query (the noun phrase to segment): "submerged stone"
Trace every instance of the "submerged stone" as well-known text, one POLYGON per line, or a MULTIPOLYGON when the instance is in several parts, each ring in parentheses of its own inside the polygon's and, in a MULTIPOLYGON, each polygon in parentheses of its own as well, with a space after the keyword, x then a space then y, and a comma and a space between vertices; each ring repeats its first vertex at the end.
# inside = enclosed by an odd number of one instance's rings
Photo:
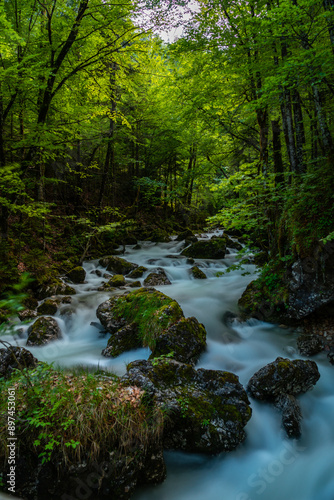
POLYGON ((193 266, 191 269, 191 273, 194 278, 197 279, 206 279, 207 277, 205 273, 197 266, 193 266))

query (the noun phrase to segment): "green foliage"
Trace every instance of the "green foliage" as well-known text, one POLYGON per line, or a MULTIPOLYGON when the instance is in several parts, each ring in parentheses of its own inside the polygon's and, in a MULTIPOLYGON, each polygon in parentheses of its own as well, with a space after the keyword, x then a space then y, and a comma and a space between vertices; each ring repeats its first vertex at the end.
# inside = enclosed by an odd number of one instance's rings
MULTIPOLYGON (((15 387, 17 404, 16 411, 18 445, 22 453, 27 446, 33 446, 33 451, 43 464, 48 461, 80 461, 82 457, 91 462, 106 454, 111 449, 116 451, 118 457, 125 456, 132 456, 133 450, 141 446, 146 447, 151 439, 159 436, 162 427, 162 417, 159 411, 148 407, 141 400, 141 393, 129 398, 126 389, 119 384, 117 377, 89 373, 75 374, 66 373, 40 362, 34 370, 17 370, 9 381, 1 380, 0 408, 2 413, 6 413, 6 401, 7 387, 15 387)), ((2 460, 6 457, 7 451, 4 438, 0 453, 2 460)), ((6 424, 2 423, 0 429, 1 434, 6 435, 6 424)))

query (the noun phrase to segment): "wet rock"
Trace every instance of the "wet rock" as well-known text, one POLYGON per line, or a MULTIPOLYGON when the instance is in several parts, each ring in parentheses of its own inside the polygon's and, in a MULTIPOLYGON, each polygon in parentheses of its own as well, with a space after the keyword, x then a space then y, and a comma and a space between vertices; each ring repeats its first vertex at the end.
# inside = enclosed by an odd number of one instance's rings
POLYGON ((22 321, 28 321, 33 319, 37 317, 38 315, 37 311, 36 310, 32 310, 26 309, 24 310, 19 312, 18 315, 19 319, 22 321))
POLYGON ((122 258, 114 256, 110 256, 102 258, 98 261, 100 265, 107 268, 107 271, 111 272, 115 274, 127 275, 134 269, 138 268, 137 264, 129 262, 122 258))
POLYGON ((142 345, 142 341, 139 335, 138 326, 136 323, 131 323, 119 329, 110 337, 106 348, 102 351, 102 355, 106 357, 116 357, 124 352, 141 347, 142 345))
POLYGON ((299 438, 301 435, 301 425, 302 415, 300 405, 294 396, 287 394, 283 394, 275 401, 275 405, 282 413, 282 424, 289 438, 299 438))
POLYGON ((295 325, 315 313, 324 317, 330 315, 334 308, 334 241, 330 241, 325 244, 320 243, 310 256, 301 257, 288 268, 285 273, 277 276, 277 293, 273 294, 272 290, 265 286, 260 279, 254 281, 249 284, 239 301, 239 305, 244 316, 252 316, 265 321, 295 325))
POLYGON ((67 297, 63 297, 61 300, 62 303, 65 304, 71 304, 73 300, 71 296, 65 296, 67 297))
POLYGON ((157 268, 156 272, 151 273, 146 277, 144 281, 144 285, 148 287, 152 287, 164 285, 171 285, 171 283, 167 276, 165 272, 162 268, 157 268))
POLYGON ((125 384, 136 385, 145 389, 155 402, 168 416, 165 422, 163 438, 165 448, 176 449, 192 452, 216 453, 233 450, 246 438, 244 428, 251 415, 251 410, 246 393, 239 381, 237 376, 228 372, 201 369, 195 370, 191 365, 180 363, 171 359, 166 358, 148 361, 136 361, 128 365, 128 372, 122 379, 125 384))
POLYGON ((58 310, 58 304, 55 300, 51 299, 46 299, 37 309, 38 314, 41 315, 55 315, 58 310))
POLYGON ((54 295, 75 295, 76 293, 75 289, 69 285, 64 283, 58 279, 57 281, 47 284, 41 286, 37 288, 36 293, 36 297, 41 300, 54 295))
POLYGON ((231 239, 229 236, 225 235, 224 236, 226 240, 226 243, 227 247, 231 248, 238 251, 242 250, 243 247, 241 243, 236 240, 231 239))
POLYGON ((205 273, 201 270, 200 270, 198 266, 193 266, 191 269, 191 273, 194 278, 197 279, 206 279, 207 277, 205 273))
POLYGON ((133 279, 141 278, 143 275, 147 270, 147 268, 143 266, 139 266, 139 267, 130 272, 127 277, 133 279))
POLYGON ((301 433, 301 423, 302 415, 299 403, 296 401, 295 396, 301 393, 305 393, 314 386, 320 377, 316 363, 312 361, 294 360, 279 357, 272 363, 270 363, 256 372, 250 380, 247 387, 249 394, 257 399, 272 402, 276 407, 282 411, 282 424, 286 432, 289 437, 299 437, 301 433))
POLYGON ((185 256, 190 257, 204 259, 222 259, 225 257, 226 249, 226 238, 216 238, 216 239, 205 241, 199 241, 194 243, 187 248, 184 249, 181 254, 185 256))
POLYGON ((62 334, 57 322, 54 318, 48 317, 42 317, 38 319, 29 327, 28 332, 27 346, 39 346, 44 345, 54 340, 62 338, 62 334))
POLYGON ((86 273, 82 266, 77 266, 69 272, 67 274, 68 280, 69 278, 71 282, 77 284, 84 283, 86 275, 86 273))
POLYGON ((140 281, 135 281, 131 283, 126 284, 130 287, 133 288, 141 287, 141 285, 140 281))
POLYGON ((275 361, 262 368, 252 376, 248 384, 247 388, 252 397, 257 399, 271 401, 284 394, 298 395, 306 392, 314 386, 320 377, 316 362, 308 360, 290 360, 287 358, 278 357, 275 361))
POLYGON ((173 359, 185 363, 194 364, 198 361, 200 354, 206 349, 206 332, 204 326, 194 317, 181 319, 161 333, 157 338, 151 354, 150 359, 171 353, 173 353, 173 359))
POLYGON ((112 277, 108 282, 108 286, 117 288, 125 285, 125 279, 123 275, 119 275, 117 274, 113 276, 112 277))
POLYGON ((310 335, 304 334, 298 337, 297 342, 298 349, 301 354, 305 356, 311 356, 320 353, 324 348, 324 341, 322 337, 317 335, 310 335))
POLYGON ((188 238, 195 237, 197 239, 193 232, 189 229, 186 230, 178 234, 176 238, 176 241, 180 241, 185 240, 188 238))
POLYGON ((31 368, 35 368, 38 362, 38 360, 32 355, 30 351, 22 347, 11 346, 9 347, 0 349, 0 377, 9 378, 12 374, 15 369, 31 368))

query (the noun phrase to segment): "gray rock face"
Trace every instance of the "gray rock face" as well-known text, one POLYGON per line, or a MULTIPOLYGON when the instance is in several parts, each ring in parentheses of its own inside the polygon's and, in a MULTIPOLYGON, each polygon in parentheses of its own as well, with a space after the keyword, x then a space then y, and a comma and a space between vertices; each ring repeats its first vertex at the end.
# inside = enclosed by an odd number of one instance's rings
POLYGON ((0 377, 9 378, 15 369, 32 368, 36 367, 38 361, 31 353, 31 352, 24 348, 15 346, 11 346, 9 347, 0 349, 0 377))
POLYGON ((128 373, 122 379, 125 384, 136 385, 145 389, 155 402, 159 406, 170 416, 166 419, 163 438, 165 448, 176 449, 193 452, 216 453, 233 450, 246 438, 244 428, 251 416, 251 410, 246 393, 239 381, 237 376, 228 372, 202 369, 196 370, 190 365, 181 363, 174 360, 165 358, 148 361, 135 361, 128 366, 128 373))
POLYGON ((165 272, 162 268, 157 268, 156 272, 151 273, 145 278, 144 282, 144 286, 151 287, 159 286, 164 285, 171 285, 171 283, 167 276, 165 272))
POLYGON ((50 342, 61 338, 62 336, 61 331, 56 320, 50 317, 42 317, 38 319, 29 327, 28 332, 27 346, 37 346, 44 345, 50 342))
POLYGON ((247 388, 250 395, 257 399, 272 402, 276 407, 282 411, 282 424, 289 437, 299 437, 301 433, 300 425, 302 417, 301 410, 299 405, 294 396, 306 392, 314 386, 320 377, 316 363, 312 361, 296 360, 292 361, 284 358, 278 357, 275 361, 262 368, 252 376, 248 384, 247 388))

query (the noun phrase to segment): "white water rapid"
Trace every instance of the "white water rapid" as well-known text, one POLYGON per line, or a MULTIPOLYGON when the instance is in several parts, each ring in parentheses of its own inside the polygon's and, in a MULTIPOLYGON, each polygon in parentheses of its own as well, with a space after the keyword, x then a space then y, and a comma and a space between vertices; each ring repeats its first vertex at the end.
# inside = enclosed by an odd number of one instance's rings
MULTIPOLYGON (((166 451, 167 480, 161 485, 142 488, 133 496, 134 500, 334 500, 334 428, 333 424, 334 400, 333 368, 323 354, 313 358, 317 363, 322 376, 313 390, 299 397, 303 414, 302 437, 299 441, 288 439, 281 427, 281 416, 271 405, 257 402, 250 398, 253 414, 246 427, 247 439, 236 451, 214 457, 166 451)), ((238 270, 220 275, 236 258, 232 252, 222 261, 195 260, 208 277, 204 280, 194 280, 189 273, 191 265, 179 254, 184 244, 175 241, 168 243, 156 243, 142 242, 139 251, 127 245, 124 257, 129 261, 146 266, 149 270, 158 267, 164 268, 173 285, 156 288, 179 302, 186 316, 194 316, 205 325, 208 334, 207 351, 201 356, 197 367, 232 371, 239 376, 241 383, 245 386, 252 375, 260 368, 279 357, 301 358, 296 349, 297 333, 292 329, 287 329, 254 320, 242 324, 234 321, 231 326, 226 326, 223 316, 226 311, 236 312, 238 299, 254 275, 243 276, 243 270, 238 270)), ((96 291, 103 279, 92 273, 97 269, 104 271, 96 260, 84 264, 87 276, 85 285, 75 285, 77 293, 70 305, 62 305, 55 317, 63 330, 63 339, 43 347, 29 349, 38 359, 64 366, 85 365, 98 366, 121 375, 125 372, 126 363, 133 360, 147 358, 150 351, 141 349, 124 354, 117 359, 103 358, 100 353, 108 341, 91 322, 98 322, 95 313, 97 306, 109 297, 111 293, 96 291)), ((25 334, 16 342, 20 345, 25 345, 25 334)), ((246 266, 248 271, 254 272, 254 266, 246 266)))

